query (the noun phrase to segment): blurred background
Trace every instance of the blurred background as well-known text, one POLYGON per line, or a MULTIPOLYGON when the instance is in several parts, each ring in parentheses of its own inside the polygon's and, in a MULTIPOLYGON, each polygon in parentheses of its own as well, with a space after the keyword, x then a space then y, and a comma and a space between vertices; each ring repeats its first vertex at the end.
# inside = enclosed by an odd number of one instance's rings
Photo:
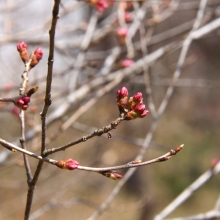
MULTIPOLYGON (((134 2, 114 2, 102 13, 85 1, 61 0, 60 17, 57 24, 52 89, 52 103, 48 116, 47 148, 59 147, 91 133, 98 128, 102 128, 118 117, 118 109, 116 103, 116 91, 123 86, 128 87, 130 97, 139 91, 143 93, 145 103, 150 112, 146 118, 123 122, 111 133, 112 137, 109 141, 106 134, 49 156, 54 159, 59 160, 66 158, 72 158, 78 161, 82 166, 103 167, 125 164, 135 159, 141 148, 153 122, 157 118, 157 124, 143 157, 144 161, 158 157, 181 144, 185 145, 184 149, 168 161, 138 168, 122 188, 108 208, 98 219, 103 220, 111 219, 120 220, 137 220, 152 219, 158 214, 195 180, 210 168, 212 160, 219 157, 220 127, 220 43, 218 26, 192 42, 181 70, 181 74, 175 85, 173 94, 167 101, 167 107, 158 118, 151 111, 157 109, 166 101, 164 97, 173 77, 184 41, 191 30, 199 9, 200 1, 177 1, 161 0, 134 2), (124 60, 133 60, 133 65, 123 65, 124 60), (126 30, 125 37, 118 32, 122 27, 126 30), (130 20, 126 20, 125 13, 129 15, 130 20), (92 100, 92 105, 86 105, 92 100), (164 52, 158 55, 161 49, 164 52)), ((39 86, 38 92, 34 94, 29 108, 26 112, 27 149, 40 155, 41 140, 40 113, 43 109, 47 70, 47 60, 49 48, 49 32, 54 1, 32 0, 1 0, 0 5, 0 73, 1 79, 0 98, 18 96, 24 66, 17 51, 16 44, 20 41, 27 42, 30 52, 41 46, 44 52, 44 57, 36 67, 30 71, 28 88, 39 86)), ((118 182, 92 172, 62 170, 50 165, 45 164, 41 173, 34 196, 31 219, 88 219, 108 197, 118 182)), ((1 146, 0 159, 0 219, 23 219, 26 201, 27 185, 22 154, 12 153, 1 146)), ((171 214, 169 218, 188 216, 206 212, 213 209, 219 196, 220 175, 217 174, 171 214)), ((19 146, 20 126, 17 108, 12 104, 0 102, 0 137, 19 146)), ((199 28, 218 20, 220 15, 220 1, 210 0, 206 4, 199 28)), ((36 168, 37 160, 30 158, 32 173, 36 168)), ((117 171, 124 175, 126 170, 117 171)))

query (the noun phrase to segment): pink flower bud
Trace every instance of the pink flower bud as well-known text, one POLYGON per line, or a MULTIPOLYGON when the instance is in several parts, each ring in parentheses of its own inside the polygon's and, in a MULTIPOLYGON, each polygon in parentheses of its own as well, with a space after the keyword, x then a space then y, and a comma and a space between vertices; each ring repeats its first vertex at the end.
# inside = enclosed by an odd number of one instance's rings
POLYGON ((19 105, 23 105, 25 103, 23 99, 21 98, 22 99, 18 99, 16 103, 19 105))
POLYGON ((128 97, 128 91, 126 87, 123 87, 119 90, 118 90, 116 95, 118 100, 119 99, 126 97, 127 95, 128 97))
POLYGON ((26 103, 29 103, 30 101, 30 97, 26 96, 21 99, 26 103))
POLYGON ((129 23, 133 21, 133 17, 131 13, 127 11, 125 11, 124 14, 124 18, 125 22, 129 23))
POLYGON ((128 29, 126 28, 118 28, 117 30, 117 34, 120 38, 121 37, 125 38, 126 37, 128 33, 128 29))
POLYGON ((128 112, 126 118, 124 119, 128 120, 132 120, 138 118, 142 118, 146 116, 149 112, 149 111, 145 109, 145 105, 144 104, 140 104, 136 106, 133 110, 128 112))
POLYGON ((57 162, 56 166, 62 169, 66 169, 71 170, 77 169, 79 164, 77 161, 70 158, 68 159, 61 160, 57 162))
POLYGON ((22 111, 23 110, 28 110, 26 109, 30 106, 27 104, 25 104, 21 106, 22 111))
POLYGON ((141 118, 146 116, 149 112, 149 111, 145 109, 145 105, 144 104, 140 104, 136 106, 134 110, 134 112, 135 112, 140 116, 138 117, 142 117, 141 118))
POLYGON ((20 54, 22 51, 27 51, 28 47, 26 43, 24 42, 18 42, 17 45, 17 49, 20 54))
POLYGON ((137 103, 142 103, 143 101, 142 93, 140 92, 136 93, 133 97, 133 101, 137 103))
POLYGON ((43 55, 43 52, 41 48, 39 46, 34 52, 35 55, 38 62, 42 59, 43 55))
POLYGON ((39 46, 35 51, 31 53, 30 58, 31 59, 30 66, 32 68, 39 63, 40 59, 41 60, 43 56, 43 52, 41 48, 39 46))
POLYGON ((17 43, 17 49, 19 53, 21 58, 24 63, 28 62, 28 50, 27 52, 28 47, 26 43, 24 42, 21 42, 17 43))
POLYGON ((136 93, 132 98, 131 96, 128 102, 131 109, 133 109, 138 105, 143 103, 143 99, 142 94, 143 93, 140 92, 136 93))
POLYGON ((23 110, 27 110, 28 106, 29 107, 28 103, 30 102, 30 97, 26 96, 19 96, 21 97, 16 97, 15 100, 14 104, 19 108, 23 110))
POLYGON ((117 91, 116 97, 117 103, 118 106, 124 108, 127 103, 128 99, 128 91, 126 87, 122 87, 122 89, 117 91))
POLYGON ((134 63, 134 61, 129 59, 124 59, 126 60, 121 61, 120 65, 122 68, 126 68, 132 66, 134 63))
POLYGON ((112 1, 106 0, 88 0, 89 4, 95 7, 96 10, 102 13, 107 8, 112 4, 112 1))

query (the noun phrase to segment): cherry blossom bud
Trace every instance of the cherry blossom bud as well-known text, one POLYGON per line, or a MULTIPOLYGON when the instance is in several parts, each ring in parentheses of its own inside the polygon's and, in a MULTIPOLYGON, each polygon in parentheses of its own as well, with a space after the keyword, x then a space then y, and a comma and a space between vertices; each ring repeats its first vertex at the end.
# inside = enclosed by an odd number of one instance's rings
POLYGON ((112 1, 106 0, 88 0, 89 4, 95 7, 96 10, 102 13, 107 8, 112 4, 112 1))
POLYGON ((116 36, 117 35, 119 40, 121 44, 125 44, 125 40, 128 33, 128 29, 126 28, 118 28, 116 32, 116 36))
POLYGON ((39 61, 41 60, 43 56, 43 52, 41 48, 39 46, 34 52, 34 53, 38 62, 39 61))
POLYGON ((117 103, 118 106, 124 108, 126 106, 128 99, 128 91, 126 87, 122 87, 121 89, 117 91, 116 97, 117 103))
POLYGON ((141 118, 146 116, 149 112, 149 111, 145 109, 145 105, 144 104, 140 104, 136 106, 134 110, 137 114, 138 113, 141 118))
POLYGON ((134 63, 134 61, 129 59, 126 59, 122 61, 121 60, 120 67, 125 68, 132 66, 134 63))
POLYGON ((127 11, 125 11, 124 14, 124 19, 126 23, 129 23, 133 21, 133 17, 131 13, 127 11))
POLYGON ((26 43, 24 42, 18 42, 17 45, 17 49, 23 62, 25 63, 28 62, 28 50, 27 52, 28 48, 28 47, 26 43))
POLYGON ((126 117, 125 120, 132 120, 138 118, 142 118, 146 116, 149 112, 149 111, 145 109, 145 105, 144 104, 140 104, 136 106, 133 110, 128 112, 126 117))
POLYGON ((26 103, 29 103, 30 101, 30 97, 26 96, 21 99, 26 103))
POLYGON ((62 169, 66 169, 71 170, 77 169, 79 164, 77 161, 70 158, 68 159, 61 160, 57 162, 56 166, 62 169))
POLYGON ((101 173, 102 175, 111 179, 116 180, 121 179, 123 177, 120 173, 111 171, 106 171, 108 172, 103 172, 101 173))
POLYGON ((121 37, 126 37, 128 33, 128 29, 126 28, 118 28, 117 31, 117 35, 121 37))
POLYGON ((137 105, 142 104, 143 104, 143 99, 142 94, 142 93, 140 92, 136 93, 132 98, 131 96, 128 102, 131 109, 134 109, 137 105))
POLYGON ((23 105, 25 103, 22 99, 18 99, 16 103, 19 105, 23 105))
POLYGON ((14 102, 15 106, 16 106, 21 109, 23 110, 27 110, 28 106, 29 107, 28 103, 30 102, 30 97, 29 97, 25 95, 24 96, 16 97, 14 102))
POLYGON ((30 66, 32 68, 39 63, 40 59, 41 60, 43 56, 43 52, 41 48, 39 46, 35 51, 31 53, 30 58, 31 59, 30 66))

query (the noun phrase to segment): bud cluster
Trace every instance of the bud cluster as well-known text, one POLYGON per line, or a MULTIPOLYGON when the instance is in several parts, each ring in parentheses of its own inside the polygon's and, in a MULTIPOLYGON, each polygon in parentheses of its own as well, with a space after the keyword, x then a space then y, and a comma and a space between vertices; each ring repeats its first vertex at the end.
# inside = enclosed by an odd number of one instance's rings
POLYGON ((20 96, 22 97, 18 97, 15 101, 15 105, 19 108, 23 110, 27 110, 28 106, 29 107, 28 103, 30 102, 30 97, 28 96, 20 96))
POLYGON ((16 106, 21 109, 23 110, 27 110, 28 106, 29 107, 28 103, 30 102, 30 97, 38 90, 38 86, 36 86, 32 88, 26 93, 28 94, 24 95, 23 95, 15 98, 14 101, 15 106, 16 106))
POLYGON ((28 47, 26 43, 24 42, 18 42, 17 45, 17 49, 19 53, 22 60, 25 64, 29 62, 30 64, 30 68, 32 68, 39 63, 39 62, 42 58, 43 56, 43 52, 41 48, 39 47, 33 52, 31 54, 29 58, 28 57, 28 47))
POLYGON ((74 160, 70 158, 62 160, 61 160, 56 163, 55 165, 60 168, 62 169, 66 169, 71 170, 77 169, 79 164, 78 161, 74 160))
POLYGON ((144 103, 143 105, 143 100, 142 93, 140 92, 137 93, 133 96, 128 99, 128 91, 126 87, 122 87, 121 89, 117 91, 116 98, 117 104, 119 108, 120 112, 126 112, 126 115, 125 120, 132 120, 138 118, 142 118, 146 116, 149 112, 150 111, 146 110, 144 103))

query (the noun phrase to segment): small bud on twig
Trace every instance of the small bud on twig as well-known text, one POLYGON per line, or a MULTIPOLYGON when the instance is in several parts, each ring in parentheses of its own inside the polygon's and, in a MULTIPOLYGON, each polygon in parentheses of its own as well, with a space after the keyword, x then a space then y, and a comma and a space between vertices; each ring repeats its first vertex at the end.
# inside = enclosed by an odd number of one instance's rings
POLYGON ((116 34, 121 44, 125 44, 125 40, 127 36, 128 33, 128 29, 126 28, 119 28, 116 30, 116 34))
POLYGON ((78 168, 79 163, 77 161, 70 158, 68 159, 66 159, 58 161, 55 165, 60 168, 63 169, 73 170, 78 168))
POLYGON ((129 23, 133 21, 133 17, 131 13, 127 11, 125 11, 124 14, 124 19, 126 23, 129 23))
POLYGON ((126 60, 121 61, 119 64, 120 67, 124 68, 131 67, 134 63, 134 61, 129 59, 124 59, 126 60))
POLYGON ((102 175, 111 179, 116 180, 121 179, 123 177, 120 173, 111 171, 107 171, 105 172, 100 172, 102 175))
POLYGON ((17 49, 23 62, 26 63, 28 62, 28 47, 26 43, 24 42, 18 42, 17 45, 17 49))
POLYGON ((25 95, 24 96, 16 97, 14 101, 15 106, 16 106, 21 109, 23 110, 27 110, 28 106, 29 106, 28 104, 30 101, 30 97, 25 95))
POLYGON ((38 89, 38 86, 36 86, 32 88, 27 92, 27 96, 31 97, 38 89))
POLYGON ((42 58, 43 56, 43 52, 41 48, 39 46, 35 51, 31 53, 30 58, 31 59, 30 63, 30 67, 32 68, 39 63, 39 62, 42 58))
POLYGON ((127 105, 128 97, 128 91, 126 87, 122 87, 122 89, 117 91, 116 96, 117 104, 119 108, 123 108, 127 105))

